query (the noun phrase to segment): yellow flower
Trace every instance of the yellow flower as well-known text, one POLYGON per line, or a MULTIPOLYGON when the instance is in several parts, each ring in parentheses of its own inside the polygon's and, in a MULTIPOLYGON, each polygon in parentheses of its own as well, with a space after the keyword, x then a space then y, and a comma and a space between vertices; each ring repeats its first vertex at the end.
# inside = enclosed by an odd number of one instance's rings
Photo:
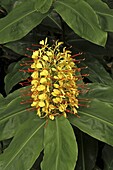
POLYGON ((40 76, 47 76, 48 75, 48 71, 46 70, 42 70, 44 71, 40 72, 40 76))
POLYGON ((60 48, 59 46, 63 44, 64 43, 56 41, 54 45, 50 47, 47 43, 47 37, 44 42, 44 40, 40 41, 41 48, 33 52, 32 58, 33 62, 31 66, 32 70, 34 70, 32 74, 31 75, 32 78, 31 83, 31 97, 33 101, 31 105, 31 106, 36 108, 37 112, 37 115, 42 118, 47 117, 52 120, 54 120, 56 116, 63 115, 66 119, 67 115, 67 108, 71 108, 70 109, 76 116, 78 105, 78 101, 77 97, 79 94, 77 83, 78 78, 76 77, 76 73, 77 67, 73 61, 71 57, 71 51, 67 50, 65 46, 62 51, 61 53, 60 48))
POLYGON ((63 104, 62 104, 58 107, 60 112, 64 112, 65 111, 67 106, 63 104))
POLYGON ((37 58, 37 57, 39 53, 39 51, 35 51, 35 53, 34 51, 32 57, 33 59, 37 58))
POLYGON ((42 68, 42 64, 39 62, 37 62, 36 67, 37 68, 42 68))
POLYGON ((48 61, 48 58, 45 54, 43 57, 43 60, 48 61))
POLYGON ((41 94, 37 97, 41 100, 45 100, 47 97, 47 95, 43 93, 44 94, 41 94))
POLYGON ((38 91, 42 91, 45 90, 45 86, 43 85, 39 85, 37 88, 38 91))
POLYGON ((35 71, 31 74, 31 77, 35 79, 36 78, 38 78, 38 73, 39 72, 35 71))
POLYGON ((34 101, 33 102, 31 105, 32 107, 37 105, 37 103, 38 102, 34 101))
POLYGON ((49 115, 49 118, 52 120, 54 120, 54 116, 53 115, 49 115))
POLYGON ((47 79, 45 78, 41 78, 40 81, 41 84, 45 83, 46 81, 47 83, 47 79))
POLYGON ((52 95, 54 96, 58 96, 60 93, 61 92, 57 89, 53 89, 52 95))
POLYGON ((38 103, 38 104, 40 107, 44 107, 45 106, 45 102, 43 100, 38 103))
POLYGON ((59 88, 59 85, 55 83, 54 86, 55 88, 59 88))
POLYGON ((56 103, 61 103, 62 102, 62 98, 56 97, 57 98, 53 98, 53 102, 56 103))

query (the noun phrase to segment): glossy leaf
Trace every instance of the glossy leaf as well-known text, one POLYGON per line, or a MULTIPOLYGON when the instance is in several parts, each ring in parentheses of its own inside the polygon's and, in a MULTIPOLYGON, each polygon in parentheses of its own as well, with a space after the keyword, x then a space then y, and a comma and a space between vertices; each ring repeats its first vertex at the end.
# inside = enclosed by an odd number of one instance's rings
POLYGON ((29 98, 26 94, 28 93, 29 87, 24 87, 10 94, 5 98, 3 100, 0 106, 0 140, 2 140, 10 138, 14 136, 18 129, 21 125, 23 123, 27 120, 32 118, 36 117, 36 113, 32 110, 34 109, 29 109, 31 108, 30 103, 20 104, 23 101, 21 100, 27 101, 25 100, 29 100, 29 98), (26 96, 21 96, 25 93, 26 96))
POLYGON ((102 157, 104 161, 104 170, 113 170, 113 147, 109 146, 110 145, 105 145, 105 146, 102 153, 102 157))
POLYGON ((98 150, 98 144, 97 140, 96 140, 93 138, 82 132, 76 128, 75 131, 76 136, 78 145, 78 159, 77 164, 75 170, 91 170, 95 167, 96 161, 98 150))
POLYGON ((92 0, 85 0, 95 11, 98 16, 100 23, 101 26, 104 31, 106 31, 113 32, 113 9, 110 9, 107 4, 103 2, 100 0, 90 1, 92 0))
POLYGON ((53 12, 52 12, 48 15, 49 21, 49 23, 47 19, 47 22, 45 18, 45 20, 49 26, 50 24, 51 28, 53 25, 53 28, 56 28, 60 30, 61 32, 62 29, 59 16, 55 13, 53 12))
POLYGON ((14 138, 11 143, 7 150, 0 156, 0 170, 5 170, 14 169, 18 170, 22 169, 25 170, 30 169, 35 161, 39 155, 43 148, 43 133, 45 122, 46 121, 39 119, 38 117, 34 119, 31 119, 22 125, 14 138))
POLYGON ((35 6, 41 13, 45 13, 48 12, 52 4, 53 0, 48 0, 50 1, 46 0, 41 1, 43 0, 39 0, 37 1, 36 1, 35 6))
POLYGON ((80 98, 82 98, 89 99, 91 103, 85 102, 86 104, 86 106, 89 105, 89 107, 80 107, 78 112, 79 112, 80 119, 75 116, 69 115, 69 119, 72 124, 77 127, 82 131, 97 139, 109 144, 113 146, 113 134, 112 136, 113 128, 113 98, 111 94, 113 94, 113 90, 112 86, 109 86, 101 84, 90 84, 89 87, 90 89, 88 93, 83 96, 81 94, 80 98))
MULTIPOLYGON (((25 1, 23 0, 0 0, 0 5, 8 12, 12 11, 11 10, 19 5, 25 1)), ((26 0, 26 1, 27 1, 28 0, 26 0)))
POLYGON ((21 64, 25 64, 25 60, 26 61, 30 59, 24 58, 23 59, 16 63, 15 62, 15 66, 13 63, 8 67, 11 67, 8 74, 6 75, 4 80, 5 84, 5 90, 7 94, 8 94, 15 85, 22 81, 27 79, 30 75, 29 73, 20 71, 21 70, 25 70, 23 69, 27 70, 30 66, 21 66, 21 64))
POLYGON ((3 109, 4 111, 5 105, 4 98, 2 94, 0 94, 0 113, 3 109))
POLYGON ((85 57, 84 55, 85 61, 81 62, 81 64, 89 68, 83 70, 84 75, 85 73, 89 74, 88 79, 92 81, 93 82, 95 82, 111 85, 109 84, 113 85, 113 80, 110 76, 110 75, 105 69, 101 63, 94 57, 90 55, 86 54, 85 57))
POLYGON ((105 46, 107 37, 107 33, 101 30, 99 25, 97 16, 93 9, 84 1, 82 0, 69 0, 71 1, 65 0, 58 0, 54 3, 54 7, 57 13, 61 14, 60 15, 63 19, 75 33, 76 33, 81 37, 86 39, 96 44, 103 46, 105 46), (61 10, 64 9, 66 10, 61 10))
POLYGON ((55 121, 53 121, 49 120, 47 126, 44 131, 44 156, 42 164, 42 170, 48 169, 49 170, 61 170, 65 169, 66 170, 74 170, 74 167, 76 163, 78 153, 76 140, 74 135, 73 130, 68 120, 62 116, 55 119, 55 121))
POLYGON ((2 44, 7 42, 14 41, 20 39, 26 35, 28 33, 35 27, 40 24, 43 19, 47 16, 47 13, 45 14, 40 13, 35 7, 34 1, 28 1, 23 3, 14 9, 5 17, 0 20, 0 43, 2 44))

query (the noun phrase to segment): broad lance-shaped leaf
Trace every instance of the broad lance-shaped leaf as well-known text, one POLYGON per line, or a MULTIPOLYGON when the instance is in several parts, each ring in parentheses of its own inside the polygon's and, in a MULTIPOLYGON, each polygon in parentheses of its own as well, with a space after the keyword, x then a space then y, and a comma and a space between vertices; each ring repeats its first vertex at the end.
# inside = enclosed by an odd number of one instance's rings
POLYGON ((89 5, 89 4, 82 0, 62 0, 58 0, 54 2, 54 7, 56 11, 70 27, 76 33, 81 37, 86 39, 96 44, 103 46, 105 46, 107 38, 107 33, 101 30, 100 26, 99 25, 98 18, 95 12, 89 5), (66 10, 63 10, 64 9, 66 10))
POLYGON ((102 152, 102 158, 104 162, 104 170, 113 170, 113 147, 109 146, 110 145, 105 145, 105 146, 102 152))
POLYGON ((28 170, 31 168, 35 161, 38 157, 43 148, 43 144, 44 130, 45 120, 39 119, 37 115, 37 118, 29 120, 21 126, 19 130, 16 134, 10 145, 6 150, 0 157, 0 170, 28 170))
POLYGON ((106 31, 113 32, 113 9, 110 9, 107 4, 103 2, 100 0, 95 0, 93 1, 89 0, 85 0, 95 11, 98 16, 100 23, 101 26, 104 31, 106 31))
POLYGON ((21 66, 21 64, 25 64, 26 61, 30 59, 24 58, 18 62, 15 62, 15 65, 14 63, 10 64, 8 70, 8 74, 6 75, 4 80, 5 84, 5 90, 7 95, 15 85, 22 81, 27 79, 30 75, 29 73, 20 71, 18 70, 26 70, 31 66, 21 66))
POLYGON ((69 119, 72 124, 77 127, 82 131, 97 139, 109 144, 113 146, 113 95, 112 97, 113 91, 113 87, 101 84, 90 84, 89 87, 90 89, 88 93, 84 95, 85 96, 80 95, 80 98, 90 99, 91 103, 84 102, 90 107, 80 107, 78 111, 80 118, 78 118, 72 115, 69 115, 69 119))
POLYGON ((73 130, 68 120, 62 116, 63 117, 58 117, 53 121, 49 120, 47 126, 44 130, 44 156, 42 164, 42 170, 74 170, 78 154, 77 144, 73 130))
MULTIPOLYGON (((22 3, 25 2, 25 0, 0 0, 0 4, 9 13, 14 8, 16 7, 22 3)), ((26 0, 27 1, 27 0, 26 0)))
POLYGON ((97 157, 98 149, 98 141, 93 138, 82 132, 77 128, 74 128, 75 133, 76 135, 78 146, 78 158, 75 170, 92 170, 95 166, 96 161, 97 157))
POLYGON ((41 1, 43 0, 39 0, 35 2, 35 6, 41 13, 45 13, 48 12, 52 4, 53 0, 48 0, 50 1, 46 0, 41 1))
POLYGON ((0 112, 2 112, 5 108, 6 102, 5 104, 4 98, 2 94, 0 94, 0 112))
POLYGON ((47 13, 43 14, 41 13, 36 9, 34 1, 32 0, 33 1, 28 1, 23 3, 17 7, 12 10, 7 16, 1 19, 0 20, 0 43, 2 44, 7 42, 14 41, 20 39, 26 35, 28 33, 35 27, 39 24, 40 24, 43 19, 47 16, 47 13))
POLYGON ((31 109, 30 109, 31 107, 29 103, 23 104, 21 104, 19 103, 23 101, 21 100, 25 100, 25 101, 29 99, 28 97, 21 97, 23 93, 27 94, 29 87, 24 87, 26 88, 22 88, 10 94, 5 98, 3 100, 0 106, 0 141, 6 139, 10 138, 14 136, 18 129, 21 125, 21 124, 25 123, 26 120, 31 119, 36 117, 36 113, 31 109), (25 93, 24 91, 25 89, 25 93), (21 91, 23 92, 20 92, 21 91))
POLYGON ((110 76, 110 75, 105 69, 101 63, 94 57, 90 55, 87 54, 84 56, 85 58, 86 59, 82 62, 81 63, 82 66, 89 66, 87 67, 89 68, 85 69, 82 70, 83 74, 87 74, 88 72, 89 76, 87 78, 93 82, 102 83, 108 85, 112 85, 113 87, 113 80, 110 76))

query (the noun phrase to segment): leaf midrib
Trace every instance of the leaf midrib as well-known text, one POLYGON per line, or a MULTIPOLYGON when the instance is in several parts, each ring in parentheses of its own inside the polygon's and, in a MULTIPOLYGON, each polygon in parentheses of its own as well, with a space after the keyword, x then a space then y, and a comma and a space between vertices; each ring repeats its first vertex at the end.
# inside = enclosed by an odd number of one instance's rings
POLYGON ((59 159, 60 147, 59 148, 60 144, 59 131, 58 119, 56 119, 56 128, 57 142, 57 146, 58 150, 56 160, 56 170, 58 169, 59 159))
MULTIPOLYGON (((29 141, 37 132, 39 130, 40 130, 45 123, 44 121, 43 125, 42 123, 38 129, 36 129, 36 130, 28 139, 21 147, 17 153, 16 153, 5 167, 6 169, 12 161, 13 160, 14 160, 16 156, 17 156, 20 151, 21 153, 21 151, 24 147, 29 141)), ((5 170, 5 169, 4 168, 4 170, 5 170)))
MULTIPOLYGON (((67 5, 66 4, 59 1, 58 2, 60 3, 65 5, 63 6, 66 6, 72 10, 76 13, 82 18, 84 19, 82 20, 86 20, 85 21, 92 29, 92 31, 93 29, 95 33, 96 32, 93 26, 89 24, 91 22, 86 22, 88 21, 84 18, 82 17, 84 16, 80 15, 81 14, 77 12, 79 11, 76 11, 71 7, 67 5)), ((97 28, 98 28, 98 27, 97 26, 97 28)))
POLYGON ((27 16, 31 14, 36 11, 37 11, 35 8, 34 10, 30 12, 25 15, 24 15, 18 19, 14 20, 14 22, 12 22, 2 29, 0 31, 1 32, 8 28, 10 26, 22 19, 27 16))
POLYGON ((104 120, 99 118, 100 117, 96 117, 93 115, 85 113, 87 112, 79 111, 81 114, 88 116, 101 121, 102 122, 103 122, 111 126, 113 126, 113 124, 104 120))
POLYGON ((17 112, 16 111, 13 115, 11 112, 11 115, 4 117, 1 119, 0 120, 0 125, 1 123, 2 122, 3 122, 10 118, 15 116, 19 114, 21 114, 27 110, 25 108, 24 110, 17 112))

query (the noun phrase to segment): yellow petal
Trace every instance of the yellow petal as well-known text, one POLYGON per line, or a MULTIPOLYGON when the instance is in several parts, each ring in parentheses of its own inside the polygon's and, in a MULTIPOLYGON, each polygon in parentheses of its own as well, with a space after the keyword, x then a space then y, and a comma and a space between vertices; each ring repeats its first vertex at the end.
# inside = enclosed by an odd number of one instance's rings
POLYGON ((50 104, 49 107, 51 110, 55 109, 56 107, 54 105, 50 104))
POLYGON ((40 101, 38 104, 38 106, 43 107, 45 106, 45 102, 44 101, 40 101))
POLYGON ((45 90, 45 86, 43 85, 39 85, 37 88, 38 91, 42 91, 45 90))
POLYGON ((39 42, 39 44, 44 45, 44 40, 43 40, 39 42))
POLYGON ((54 67, 50 69, 52 69, 52 71, 56 71, 56 69, 54 67))
POLYGON ((37 97, 41 100, 45 100, 47 97, 47 95, 45 94, 41 94, 37 97))
POLYGON ((38 107, 37 114, 40 118, 41 116, 40 107, 39 109, 38 107))
POLYGON ((38 73, 39 72, 35 71, 31 74, 31 77, 35 79, 36 78, 38 78, 38 73))
POLYGON ((36 67, 34 62, 32 65, 31 63, 31 68, 35 68, 36 67))
POLYGON ((59 106, 59 111, 62 112, 64 112, 66 109, 66 105, 62 104, 59 106))
POLYGON ((77 112, 76 108, 73 108, 74 114, 78 113, 77 112))
POLYGON ((64 112, 63 114, 65 118, 67 118, 67 114, 64 112))
POLYGON ((46 78, 41 78, 40 81, 40 83, 44 83, 48 81, 47 80, 46 78))
POLYGON ((54 120, 54 116, 53 115, 49 115, 49 118, 52 120, 54 120))
POLYGON ((48 58, 45 54, 43 57, 43 60, 48 61, 48 58))
POLYGON ((60 73, 58 73, 58 78, 61 79, 63 78, 63 75, 60 73))
POLYGON ((39 51, 34 51, 36 52, 33 52, 32 58, 37 58, 39 53, 39 51))
POLYGON ((57 95, 61 94, 59 93, 61 92, 57 89, 54 89, 53 92, 57 95))
POLYGON ((32 80, 31 83, 34 87, 36 87, 38 83, 38 81, 36 80, 32 80))
POLYGON ((42 68, 42 64, 38 62, 36 65, 36 68, 42 68))
POLYGON ((53 55, 52 52, 48 51, 47 52, 46 54, 49 56, 53 55))
POLYGON ((33 103, 31 105, 32 107, 37 105, 37 101, 33 101, 33 103))
POLYGON ((54 84, 55 89, 56 88, 59 88, 59 85, 58 84, 54 84))
POLYGON ((58 76, 54 76, 54 79, 59 79, 58 76))
POLYGON ((58 97, 54 98, 53 97, 53 102, 56 103, 61 103, 62 101, 62 99, 58 97))
POLYGON ((48 75, 48 71, 47 70, 43 70, 40 74, 40 76, 47 76, 48 75))

